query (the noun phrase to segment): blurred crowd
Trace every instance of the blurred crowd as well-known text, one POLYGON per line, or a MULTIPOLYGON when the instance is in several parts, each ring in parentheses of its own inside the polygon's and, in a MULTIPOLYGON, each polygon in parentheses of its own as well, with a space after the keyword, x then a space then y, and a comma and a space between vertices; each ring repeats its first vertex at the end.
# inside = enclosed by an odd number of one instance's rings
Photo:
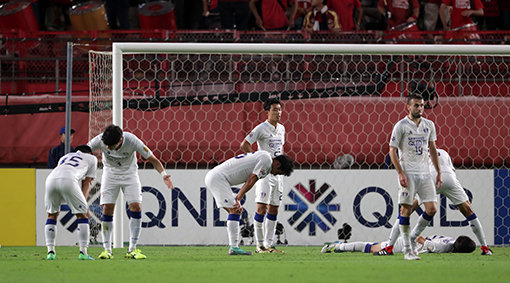
MULTIPOLYGON (((211 29, 264 30, 302 30, 310 32, 323 30, 340 31, 379 30, 404 30, 410 27, 420 30, 452 30, 465 28, 483 30, 510 30, 510 0, 505 0, 170 0, 163 3, 172 8, 152 20, 160 21, 162 16, 174 17, 176 28, 182 30, 211 29)), ((65 0, 31 0, 40 30, 64 30, 72 28, 69 19, 69 10, 72 6, 87 1, 65 0)), ((139 12, 142 7, 153 1, 131 0, 103 0, 110 29, 140 29, 139 12)))

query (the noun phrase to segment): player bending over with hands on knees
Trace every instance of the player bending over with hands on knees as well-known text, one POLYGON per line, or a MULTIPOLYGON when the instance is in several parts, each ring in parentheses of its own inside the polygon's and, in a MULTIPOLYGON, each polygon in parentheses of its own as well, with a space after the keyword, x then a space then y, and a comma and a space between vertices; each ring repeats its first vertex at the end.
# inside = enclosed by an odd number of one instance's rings
POLYGON ((87 198, 92 184, 92 180, 96 177, 97 162, 97 158, 93 155, 90 147, 86 145, 81 145, 75 148, 76 152, 66 154, 59 159, 57 167, 51 171, 46 180, 45 185, 45 204, 48 215, 47 221, 45 227, 45 233, 46 243, 48 251, 46 260, 56 260, 55 246, 56 242, 57 219, 60 211, 60 207, 62 203, 66 203, 77 218, 78 227, 77 232, 80 251, 78 260, 95 260, 87 254, 90 234, 89 226, 87 198))
POLYGON ((154 156, 152 152, 139 138, 132 134, 127 132, 123 132, 121 128, 115 125, 111 125, 106 128, 104 132, 93 138, 89 143, 92 150, 100 149, 102 153, 102 161, 104 166, 101 184, 101 193, 100 204, 103 205, 102 228, 103 244, 104 250, 99 256, 100 259, 113 259, 112 246, 113 218, 115 203, 119 193, 122 189, 126 201, 130 207, 128 212, 130 216, 129 225, 130 234, 129 247, 125 257, 132 259, 144 259, 146 258, 136 246, 141 232, 142 216, 142 209, 141 205, 142 199, 141 183, 139 178, 136 152, 149 161, 162 177, 164 182, 169 189, 173 189, 173 185, 171 180, 160 161, 154 156))
MULTIPOLYGON (((476 248, 476 244, 472 239, 466 236, 460 236, 455 239, 450 237, 434 235, 434 236, 425 238, 421 236, 416 237, 415 254, 424 253, 472 253, 476 248)), ((376 253, 388 246, 389 241, 379 243, 367 242, 360 242, 342 243, 337 241, 330 243, 325 243, 321 251, 323 253, 329 253, 333 252, 337 253, 346 252, 353 252, 376 253)), ((404 251, 403 237, 399 237, 393 247, 393 252, 398 253, 403 253, 404 251)))
POLYGON ((206 186, 212 193, 217 205, 225 209, 228 213, 227 224, 227 228, 229 244, 229 255, 252 255, 252 252, 246 251, 239 247, 239 226, 240 216, 243 210, 241 202, 244 196, 253 186, 258 180, 264 178, 270 174, 290 176, 293 170, 293 162, 291 158, 285 155, 279 155, 273 158, 270 153, 263 151, 242 154, 229 159, 211 170, 206 174, 205 181, 206 186), (243 183, 245 183, 235 197, 231 187, 243 183))

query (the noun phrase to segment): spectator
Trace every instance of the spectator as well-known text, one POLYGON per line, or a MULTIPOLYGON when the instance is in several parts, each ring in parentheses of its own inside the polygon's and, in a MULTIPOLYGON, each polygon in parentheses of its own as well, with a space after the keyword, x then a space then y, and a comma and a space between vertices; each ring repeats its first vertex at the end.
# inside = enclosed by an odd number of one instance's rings
POLYGON ((506 0, 499 0, 499 8, 502 24, 502 29, 505 30, 510 30, 510 1, 506 0))
POLYGON ((377 8, 378 4, 378 0, 361 0, 362 7, 363 11, 363 16, 362 25, 361 29, 372 30, 382 30, 386 29, 386 20, 382 17, 377 8))
MULTIPOLYGON (((47 166, 51 169, 57 167, 59 159, 63 156, 65 155, 65 126, 60 129, 59 133, 60 143, 58 146, 52 148, 49 153, 48 162, 47 166)), ((74 132, 75 134, 75 129, 71 129, 70 132, 71 134, 69 139, 71 144, 72 143, 73 137, 74 132)), ((70 147, 70 152, 74 152, 74 148, 70 147)))
POLYGON ((442 0, 442 3, 440 7, 440 16, 444 29, 446 30, 459 28, 473 23, 471 16, 483 16, 484 12, 483 7, 481 0, 473 0, 474 3, 472 8, 470 1, 472 0, 442 0), (445 11, 450 5, 450 23, 447 22, 446 17, 445 11))
POLYGON ((431 31, 436 30, 439 14, 439 8, 441 4, 441 0, 425 0, 424 7, 424 29, 428 31, 431 31))
POLYGON ((249 19, 250 15, 249 0, 218 0, 218 10, 220 15, 221 25, 222 29, 230 29, 247 30, 248 28, 249 19))
POLYGON ((499 9, 498 0, 482 0, 483 10, 483 17, 478 18, 478 30, 495 30, 499 29, 500 25, 499 21, 500 19, 500 13, 499 9))
POLYGON ((387 29, 391 29, 391 28, 407 22, 412 22, 416 21, 419 15, 420 6, 418 0, 379 0, 378 5, 379 14, 386 15, 387 21, 387 29))
POLYGON ((303 25, 305 15, 312 10, 311 2, 313 1, 309 0, 297 0, 297 5, 298 5, 294 23, 294 29, 297 30, 301 30, 301 29, 303 25))
POLYGON ((203 10, 203 5, 202 0, 174 0, 175 7, 174 12, 175 10, 175 14, 176 24, 178 29, 197 29, 200 27, 200 23, 202 18, 203 10))
POLYGON ((297 9, 297 5, 295 0, 250 0, 249 6, 255 18, 255 25, 263 30, 290 30, 294 24, 294 20, 297 9), (260 13, 257 7, 258 3, 260 6, 260 13))
POLYGON ((130 0, 105 0, 105 7, 110 28, 111 29, 117 29, 126 30, 130 29, 130 15, 129 17, 130 9, 130 0))
POLYGON ((329 0, 328 5, 329 9, 337 13, 339 24, 341 27, 342 31, 350 31, 354 30, 358 31, 360 30, 361 20, 363 16, 363 11, 360 0, 329 0))
POLYGON ((327 0, 312 0, 312 11, 308 12, 305 18, 304 22, 303 29, 308 32, 312 32, 325 30, 334 31, 341 31, 341 28, 338 22, 338 18, 337 14, 333 11, 328 9, 327 0))
POLYGON ((201 24, 201 28, 208 29, 217 29, 221 28, 221 23, 213 16, 215 16, 219 15, 218 0, 202 0, 203 6, 203 10, 202 14, 203 18, 203 22, 201 24))

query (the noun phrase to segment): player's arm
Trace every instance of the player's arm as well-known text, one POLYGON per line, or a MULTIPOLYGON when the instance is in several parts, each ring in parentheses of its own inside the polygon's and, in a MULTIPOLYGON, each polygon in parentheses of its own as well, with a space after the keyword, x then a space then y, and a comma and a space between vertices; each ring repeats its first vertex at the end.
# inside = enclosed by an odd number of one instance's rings
POLYGON ((252 152, 252 146, 246 139, 241 143, 240 147, 243 152, 246 153, 252 152))
POLYGON ((235 200, 240 202, 241 200, 244 196, 254 185, 258 180, 259 179, 257 175, 253 174, 251 174, 247 181, 244 184, 238 193, 235 200))
POLYGON ((440 189, 442 182, 441 170, 440 168, 439 159, 436 146, 435 141, 429 141, 429 147, 430 157, 433 165, 437 172, 437 175, 435 183, 436 187, 436 189, 440 189))
POLYGON ((406 176, 402 168, 398 158, 397 152, 397 148, 392 146, 390 146, 390 148, 389 152, 390 158, 397 172, 399 177, 399 181, 401 186, 407 188, 408 184, 408 181, 406 176))
POLYGON ((172 182, 170 176, 165 170, 161 162, 152 154, 147 160, 150 162, 157 171, 157 172, 161 174, 165 183, 169 189, 173 189, 174 187, 172 182))

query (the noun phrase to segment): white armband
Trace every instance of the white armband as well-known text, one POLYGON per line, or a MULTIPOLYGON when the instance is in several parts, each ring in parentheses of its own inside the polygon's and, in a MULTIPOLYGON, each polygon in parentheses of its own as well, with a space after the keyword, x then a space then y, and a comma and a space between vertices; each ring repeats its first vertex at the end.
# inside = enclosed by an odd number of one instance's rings
POLYGON ((168 173, 164 170, 160 173, 163 178, 166 176, 168 176, 168 173))

